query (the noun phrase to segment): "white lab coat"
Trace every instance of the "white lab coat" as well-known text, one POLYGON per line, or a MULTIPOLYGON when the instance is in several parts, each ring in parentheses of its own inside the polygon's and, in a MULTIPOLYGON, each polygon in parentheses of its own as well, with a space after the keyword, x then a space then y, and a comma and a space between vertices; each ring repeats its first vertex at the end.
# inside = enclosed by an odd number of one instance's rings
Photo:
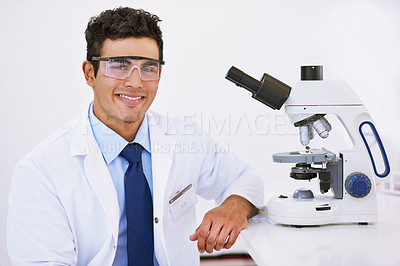
MULTIPOLYGON (((100 150, 95 140, 85 111, 82 115, 52 135, 20 161, 15 168, 9 199, 8 226, 8 251, 14 265, 36 264, 41 262, 47 265, 111 265, 115 255, 118 237, 120 214, 116 191, 111 177, 100 150)), ((154 223, 155 252, 159 265, 199 265, 199 256, 196 242, 190 242, 189 237, 197 228, 194 205, 178 217, 172 215, 168 200, 191 183, 196 194, 209 199, 214 198, 219 204, 231 194, 241 195, 259 207, 263 202, 263 183, 260 177, 252 172, 249 167, 228 152, 214 152, 213 142, 205 135, 200 134, 198 130, 170 117, 164 117, 149 111, 148 116, 152 153, 154 215, 159 221, 154 223)))

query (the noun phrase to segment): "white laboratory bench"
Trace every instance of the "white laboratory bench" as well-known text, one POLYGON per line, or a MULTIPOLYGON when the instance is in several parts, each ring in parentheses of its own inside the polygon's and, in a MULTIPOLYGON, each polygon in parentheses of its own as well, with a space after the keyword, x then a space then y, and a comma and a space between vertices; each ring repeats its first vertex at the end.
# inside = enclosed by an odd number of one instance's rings
POLYGON ((250 222, 247 228, 241 232, 240 240, 257 265, 266 266, 355 266, 396 266, 400 265, 400 196, 378 193, 378 222, 374 224, 364 225, 353 224, 341 225, 330 225, 314 227, 305 227, 299 228, 274 224, 269 221, 259 222, 250 222))

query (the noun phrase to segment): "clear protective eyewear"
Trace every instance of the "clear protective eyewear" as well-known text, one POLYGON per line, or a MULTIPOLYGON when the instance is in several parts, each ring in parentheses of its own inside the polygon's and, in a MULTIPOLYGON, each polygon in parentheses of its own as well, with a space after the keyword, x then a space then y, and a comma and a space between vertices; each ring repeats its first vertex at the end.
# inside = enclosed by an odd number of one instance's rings
POLYGON ((92 57, 93 61, 100 61, 100 70, 102 74, 108 77, 118 79, 124 80, 130 77, 135 68, 138 70, 140 78, 144 81, 152 81, 160 79, 161 69, 161 65, 165 65, 164 61, 151 58, 144 57, 138 56, 121 56, 119 57, 92 57))

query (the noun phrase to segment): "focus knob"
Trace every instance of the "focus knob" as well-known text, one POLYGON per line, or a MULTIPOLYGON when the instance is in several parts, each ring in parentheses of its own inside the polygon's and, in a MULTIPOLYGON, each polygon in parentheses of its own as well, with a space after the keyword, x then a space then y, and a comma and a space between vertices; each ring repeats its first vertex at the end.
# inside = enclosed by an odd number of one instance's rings
POLYGON ((345 185, 346 191, 352 196, 356 198, 362 198, 369 194, 369 193, 371 189, 371 181, 365 174, 357 172, 349 175, 346 180, 345 185))

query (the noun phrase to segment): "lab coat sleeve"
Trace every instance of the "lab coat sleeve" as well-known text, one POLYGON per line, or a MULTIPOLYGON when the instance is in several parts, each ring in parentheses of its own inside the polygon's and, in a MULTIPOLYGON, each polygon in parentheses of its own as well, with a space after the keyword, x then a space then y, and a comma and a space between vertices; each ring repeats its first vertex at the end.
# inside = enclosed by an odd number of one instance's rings
POLYGON ((74 243, 74 238, 69 226, 68 219, 64 209, 57 195, 57 191, 50 175, 43 166, 31 159, 24 159, 15 167, 9 198, 9 206, 7 224, 7 241, 8 251, 13 265, 76 265, 77 261, 77 256, 74 243))
POLYGON ((202 163, 197 191, 199 195, 207 199, 214 199, 219 206, 225 199, 231 195, 238 195, 244 197, 254 205, 259 208, 263 205, 264 197, 264 184, 261 176, 254 171, 250 165, 228 150, 218 146, 210 137, 203 135, 203 139, 202 142, 208 143, 208 149, 202 159, 202 163))

